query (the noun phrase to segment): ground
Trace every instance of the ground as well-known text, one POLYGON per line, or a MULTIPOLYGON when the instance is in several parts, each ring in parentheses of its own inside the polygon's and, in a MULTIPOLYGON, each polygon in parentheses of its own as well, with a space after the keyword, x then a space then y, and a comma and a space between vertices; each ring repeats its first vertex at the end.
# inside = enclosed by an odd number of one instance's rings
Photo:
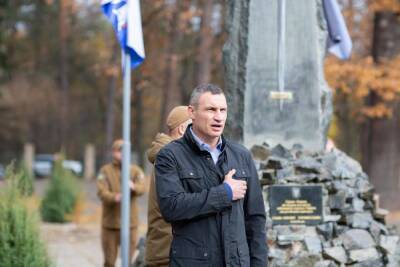
MULTIPOLYGON (((46 241, 50 255, 56 267, 69 267, 73 266, 92 267, 102 267, 103 259, 100 242, 100 228, 101 204, 96 195, 96 188, 95 181, 82 181, 83 197, 79 210, 73 219, 73 222, 65 224, 58 224, 42 223, 41 228, 42 238, 46 241)), ((147 193, 139 198, 139 216, 140 222, 139 231, 141 236, 144 236, 147 228, 147 193)), ((48 182, 48 179, 40 179, 35 181, 35 190, 38 197, 43 195, 48 182)), ((120 266, 119 259, 117 265, 120 266)))
MULTIPOLYGON (((43 239, 46 241, 50 255, 56 267, 69 267, 73 266, 92 267, 101 267, 103 259, 100 243, 100 221, 101 209, 100 202, 96 195, 96 188, 95 181, 81 181, 83 196, 78 207, 78 211, 74 216, 71 223, 63 224, 58 224, 42 223, 40 228, 43 239)), ((144 236, 147 228, 147 193, 139 198, 140 216, 139 215, 140 222, 139 231, 141 236, 144 236)), ((35 189, 37 201, 43 196, 46 187, 48 183, 48 179, 39 179, 35 181, 35 189)), ((387 219, 388 224, 395 225, 400 229, 400 211, 395 211, 390 213, 387 219)), ((117 265, 120 266, 119 259, 117 265)))

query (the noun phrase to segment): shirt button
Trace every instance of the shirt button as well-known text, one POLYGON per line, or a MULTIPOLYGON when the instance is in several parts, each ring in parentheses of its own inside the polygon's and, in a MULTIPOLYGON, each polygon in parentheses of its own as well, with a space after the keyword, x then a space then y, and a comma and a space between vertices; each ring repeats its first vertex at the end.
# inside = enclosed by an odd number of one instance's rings
POLYGON ((207 257, 208 255, 208 253, 204 253, 204 257, 207 257))

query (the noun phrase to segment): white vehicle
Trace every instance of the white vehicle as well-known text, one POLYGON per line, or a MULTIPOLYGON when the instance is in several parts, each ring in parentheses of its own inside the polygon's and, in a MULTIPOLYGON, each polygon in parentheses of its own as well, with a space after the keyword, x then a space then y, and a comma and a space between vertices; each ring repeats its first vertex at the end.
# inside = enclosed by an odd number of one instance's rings
MULTIPOLYGON (((54 162, 55 160, 54 155, 50 154, 38 154, 35 158, 34 165, 33 163, 33 168, 35 176, 42 177, 46 177, 50 176, 53 168, 54 162)), ((82 164, 82 163, 78 161, 72 160, 63 160, 62 164, 63 168, 69 170, 74 174, 81 177, 83 169, 82 164)))

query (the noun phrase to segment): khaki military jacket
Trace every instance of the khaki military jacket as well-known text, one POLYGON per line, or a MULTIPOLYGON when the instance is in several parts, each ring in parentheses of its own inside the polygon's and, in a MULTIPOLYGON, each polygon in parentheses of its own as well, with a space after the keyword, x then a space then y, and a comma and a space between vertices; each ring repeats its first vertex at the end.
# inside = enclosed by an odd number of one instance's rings
MULTIPOLYGON (((155 186, 155 182, 154 171, 150 181, 150 186, 148 202, 148 229, 146 241, 146 250, 145 261, 148 266, 166 266, 169 262, 169 252, 172 239, 172 232, 171 225, 163 219, 159 208, 155 186)), ((157 154, 162 147, 172 141, 172 138, 164 134, 158 134, 153 142, 151 147, 148 151, 148 158, 151 163, 154 163, 157 154)))
MULTIPOLYGON (((120 229, 121 223, 121 202, 116 202, 115 199, 116 194, 121 193, 121 164, 114 162, 102 167, 97 178, 98 195, 102 202, 102 227, 113 229, 120 229)), ((145 177, 143 171, 137 165, 132 165, 130 170, 131 178, 135 185, 134 190, 131 190, 130 215, 130 227, 138 227, 138 206, 136 202, 137 197, 141 195, 145 192, 145 177)))

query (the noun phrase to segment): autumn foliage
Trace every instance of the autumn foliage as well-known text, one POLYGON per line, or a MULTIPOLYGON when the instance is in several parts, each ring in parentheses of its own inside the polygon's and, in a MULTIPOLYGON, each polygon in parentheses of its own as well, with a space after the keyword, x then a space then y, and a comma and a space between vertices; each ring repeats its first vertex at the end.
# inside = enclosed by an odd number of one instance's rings
POLYGON ((349 61, 340 61, 331 57, 327 59, 325 71, 327 81, 334 90, 335 94, 348 99, 354 104, 350 114, 357 121, 364 121, 365 117, 372 118, 390 118, 393 112, 393 108, 392 104, 398 102, 400 97, 400 57, 390 60, 386 60, 378 64, 374 62, 371 56, 361 58, 354 57, 349 61), (371 106, 367 105, 367 99, 371 94, 377 95, 379 101, 371 106))

